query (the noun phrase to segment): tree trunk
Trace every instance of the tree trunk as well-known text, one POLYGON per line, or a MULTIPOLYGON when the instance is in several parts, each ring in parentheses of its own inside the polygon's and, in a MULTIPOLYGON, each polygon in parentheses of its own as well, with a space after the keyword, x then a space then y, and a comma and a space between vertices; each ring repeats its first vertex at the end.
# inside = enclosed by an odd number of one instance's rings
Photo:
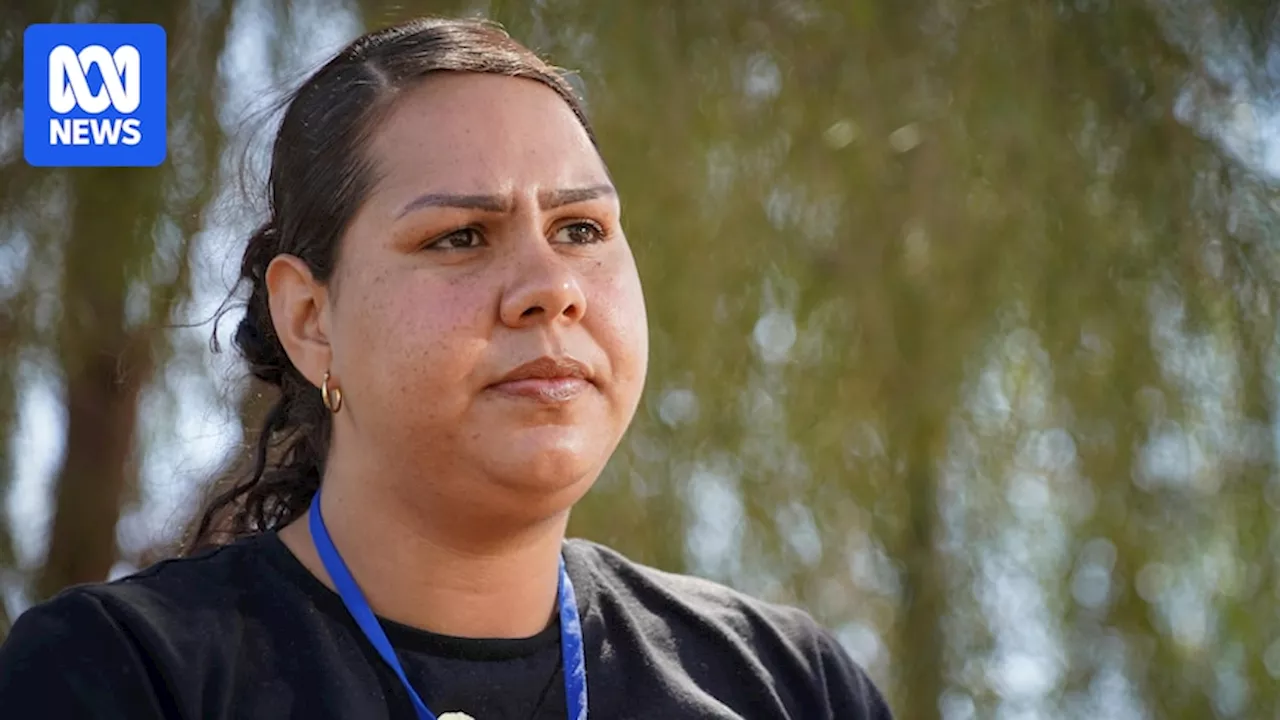
MULTIPOLYGON (((130 457, 134 448, 138 395, 150 372, 144 361, 123 369, 119 358, 127 356, 128 337, 120 335, 86 360, 66 379, 67 428, 66 449, 57 482, 57 504, 48 553, 36 586, 37 598, 47 598, 66 586, 105 579, 116 558, 115 530, 122 498, 137 467, 130 457)), ((114 318, 98 316, 103 325, 119 327, 120 313, 114 318)))
POLYGON ((941 621, 946 608, 945 587, 939 566, 937 527, 937 492, 933 462, 934 456, 921 446, 907 451, 906 456, 911 457, 905 480, 909 492, 903 579, 904 591, 901 613, 900 646, 904 654, 898 658, 899 686, 906 689, 896 710, 901 717, 925 720, 940 716, 938 702, 944 688, 946 655, 941 621))
POLYGON ((222 142, 216 115, 214 81, 230 15, 230 0, 171 5, 163 15, 139 2, 112 13, 122 21, 161 21, 170 33, 169 125, 188 124, 196 133, 181 147, 170 146, 168 168, 86 168, 64 171, 70 180, 70 222, 66 232, 57 343, 65 383, 66 441, 54 489, 56 501, 46 557, 34 586, 34 600, 46 599, 68 585, 104 580, 118 557, 115 533, 123 502, 134 481, 138 398, 167 346, 165 337, 173 310, 187 292, 189 252, 204 206, 214 190, 211 179, 176 201, 166 202, 177 182, 172 166, 181 162, 184 172, 210 178, 216 173, 222 142), (177 242, 177 276, 157 279, 149 271, 160 242, 177 242), (131 317, 130 294, 145 286, 149 300, 138 317, 131 317), (161 238, 158 226, 165 213, 176 222, 180 238, 161 238))

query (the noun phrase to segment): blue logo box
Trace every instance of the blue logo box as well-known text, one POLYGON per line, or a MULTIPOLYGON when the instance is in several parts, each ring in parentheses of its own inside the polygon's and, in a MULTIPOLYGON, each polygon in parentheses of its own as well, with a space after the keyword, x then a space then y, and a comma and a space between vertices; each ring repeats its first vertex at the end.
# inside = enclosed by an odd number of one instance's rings
POLYGON ((30 165, 41 167, 154 167, 164 162, 167 152, 167 59, 165 30, 157 24, 39 24, 29 26, 24 33, 24 157, 30 165))

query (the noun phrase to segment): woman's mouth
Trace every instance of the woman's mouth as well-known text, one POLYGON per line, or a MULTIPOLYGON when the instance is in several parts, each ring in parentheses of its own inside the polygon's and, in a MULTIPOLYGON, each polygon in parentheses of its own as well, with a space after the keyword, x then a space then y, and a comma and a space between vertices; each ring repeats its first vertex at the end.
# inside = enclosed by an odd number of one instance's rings
POLYGON ((570 401, 590 389, 591 383, 583 378, 573 377, 558 377, 556 378, 529 378, 507 381, 492 385, 491 389, 510 396, 548 403, 561 403, 570 401))
POLYGON ((544 356, 519 366, 506 374, 501 380, 489 388, 509 396, 553 404, 567 402, 577 397, 592 387, 591 370, 587 365, 571 357, 560 357, 544 356))

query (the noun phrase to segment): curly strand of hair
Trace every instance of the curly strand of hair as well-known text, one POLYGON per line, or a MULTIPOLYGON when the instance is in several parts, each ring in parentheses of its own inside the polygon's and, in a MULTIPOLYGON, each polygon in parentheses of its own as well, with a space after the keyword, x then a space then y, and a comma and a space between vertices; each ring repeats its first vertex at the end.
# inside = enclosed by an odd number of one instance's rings
POLYGON ((252 471, 238 480, 230 487, 216 494, 206 505, 194 530, 184 544, 183 554, 191 554, 218 542, 219 536, 236 536, 241 512, 234 512, 238 501, 255 487, 267 471, 272 435, 287 424, 287 398, 281 397, 273 406, 265 418, 256 443, 252 471), (233 511, 230 518, 224 517, 229 509, 233 511), (230 519, 231 527, 224 527, 230 519))
POLYGON ((277 466, 267 473, 245 493, 242 510, 235 519, 235 533, 241 535, 284 526, 303 514, 319 487, 328 441, 330 425, 327 412, 314 389, 304 383, 296 383, 305 387, 293 388, 295 401, 290 423, 278 443, 282 448, 277 466))

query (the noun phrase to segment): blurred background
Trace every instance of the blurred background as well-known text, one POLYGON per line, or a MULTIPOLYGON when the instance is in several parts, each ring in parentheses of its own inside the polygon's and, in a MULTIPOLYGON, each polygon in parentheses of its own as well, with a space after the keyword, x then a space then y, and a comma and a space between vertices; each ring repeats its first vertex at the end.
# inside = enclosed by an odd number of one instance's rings
MULTIPOLYGON (((576 75, 624 201, 624 223, 638 259, 650 307, 652 358, 646 397, 626 440, 570 528, 650 564, 713 578, 761 597, 806 606, 872 674, 902 718, 1280 718, 1280 441, 1277 294, 1280 289, 1280 7, 1252 0, 537 0, 529 2, 381 2, 377 0, 4 0, 0 16, 0 583, 6 620, 69 584, 121 576, 166 555, 211 483, 241 462, 269 400, 231 351, 211 353, 212 317, 233 286, 243 241, 264 210, 261 189, 275 101, 362 30, 419 14, 487 15, 576 75), (160 169, 30 169, 21 157, 21 38, 26 24, 53 21, 161 22, 170 38, 169 159, 160 169)), ((234 309, 216 328, 225 346, 239 316, 234 309)))

